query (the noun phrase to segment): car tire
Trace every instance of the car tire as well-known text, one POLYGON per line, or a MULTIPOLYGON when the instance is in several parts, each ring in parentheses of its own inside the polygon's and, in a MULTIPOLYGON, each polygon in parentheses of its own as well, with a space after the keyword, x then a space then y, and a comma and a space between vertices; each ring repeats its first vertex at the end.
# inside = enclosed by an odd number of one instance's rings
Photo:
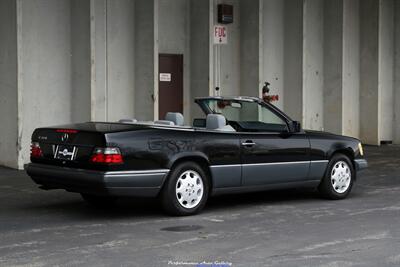
POLYGON ((342 154, 335 154, 331 159, 328 164, 326 172, 324 177, 319 185, 318 190, 323 197, 329 199, 337 200, 346 198, 350 193, 353 186, 356 174, 353 164, 347 156, 342 154))
POLYGON ((95 195, 89 194, 81 193, 83 200, 92 206, 104 208, 110 207, 115 205, 117 199, 116 197, 108 196, 95 195))
POLYGON ((161 201, 164 211, 171 215, 185 216, 189 215, 193 215, 201 211, 204 207, 208 198, 209 192, 209 180, 204 170, 196 162, 183 162, 174 167, 171 171, 161 193, 161 201))

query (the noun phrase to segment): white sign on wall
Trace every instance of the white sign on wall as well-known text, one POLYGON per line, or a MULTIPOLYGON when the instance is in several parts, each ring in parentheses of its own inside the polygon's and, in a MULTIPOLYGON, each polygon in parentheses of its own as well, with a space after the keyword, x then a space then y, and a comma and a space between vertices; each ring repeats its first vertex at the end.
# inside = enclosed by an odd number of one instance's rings
POLYGON ((171 73, 160 73, 159 76, 159 81, 164 82, 171 82, 171 73))
POLYGON ((214 28, 214 44, 227 44, 227 27, 225 26, 219 25, 215 25, 214 28))

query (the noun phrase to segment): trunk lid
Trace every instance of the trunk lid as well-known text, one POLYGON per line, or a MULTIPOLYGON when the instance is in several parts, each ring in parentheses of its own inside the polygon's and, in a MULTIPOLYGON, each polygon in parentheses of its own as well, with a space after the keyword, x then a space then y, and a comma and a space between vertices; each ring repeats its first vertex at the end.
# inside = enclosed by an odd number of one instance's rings
POLYGON ((107 144, 107 134, 111 133, 129 131, 142 130, 150 127, 146 125, 135 125, 115 123, 91 122, 87 123, 71 124, 51 127, 39 128, 35 130, 32 136, 32 142, 38 142, 44 156, 37 158, 31 158, 32 162, 72 167, 99 169, 106 168, 103 166, 95 166, 89 162, 95 147, 105 147, 107 144))

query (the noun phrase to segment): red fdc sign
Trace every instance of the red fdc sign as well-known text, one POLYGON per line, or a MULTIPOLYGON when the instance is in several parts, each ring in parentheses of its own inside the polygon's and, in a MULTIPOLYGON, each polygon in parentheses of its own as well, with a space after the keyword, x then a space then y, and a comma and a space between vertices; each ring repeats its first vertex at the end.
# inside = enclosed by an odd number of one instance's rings
POLYGON ((214 27, 214 44, 227 44, 227 28, 226 26, 216 25, 214 27))

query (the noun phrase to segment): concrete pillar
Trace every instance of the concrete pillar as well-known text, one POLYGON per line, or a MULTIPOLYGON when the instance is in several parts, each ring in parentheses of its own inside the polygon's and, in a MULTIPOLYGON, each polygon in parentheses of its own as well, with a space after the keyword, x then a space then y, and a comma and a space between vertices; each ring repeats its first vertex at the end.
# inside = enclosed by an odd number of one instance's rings
MULTIPOLYGON (((210 43, 210 29, 212 25, 210 21, 213 17, 209 14, 212 7, 209 1, 205 1, 191 0, 190 5, 190 18, 191 16, 190 25, 190 97, 192 101, 196 97, 209 95, 210 89, 213 85, 211 80, 212 76, 210 76, 212 64, 210 60, 210 53, 212 47, 210 43)), ((190 116, 193 118, 199 118, 204 116, 203 113, 197 105, 192 102, 190 106, 190 116)))
MULTIPOLYGON (((142 60, 141 56, 150 56, 153 61, 154 54, 152 50, 148 51, 140 51, 143 47, 141 39, 136 40, 136 37, 141 38, 140 34, 146 29, 152 36, 154 30, 151 28, 140 29, 137 37, 136 35, 138 27, 136 22, 145 23, 149 20, 153 23, 154 18, 153 3, 151 0, 143 4, 151 7, 149 11, 142 9, 143 1, 118 0, 111 1, 103 0, 91 0, 91 6, 90 10, 91 16, 91 83, 92 115, 90 119, 100 121, 117 121, 122 118, 132 118, 136 117, 136 110, 139 110, 139 116, 143 114, 140 108, 136 109, 136 93, 140 96, 141 92, 136 92, 136 81, 141 86, 142 79, 136 80, 136 67, 141 65, 136 60, 142 60), (141 11, 148 12, 143 14, 141 19, 148 16, 142 21, 136 17, 140 14, 136 11, 136 4, 141 11), (137 53, 142 53, 146 53, 144 55, 138 54, 138 58, 136 58, 137 53), (138 48, 135 43, 139 43, 138 48)), ((152 99, 150 95, 145 99, 137 102, 142 104, 142 105, 151 101, 151 105, 143 112, 147 115, 152 117, 141 117, 144 119, 152 119, 153 109, 152 99)), ((154 47, 153 41, 145 46, 154 47)), ((148 74, 153 75, 154 71, 152 68, 148 74)), ((151 95, 153 92, 153 85, 151 88, 151 95)), ((154 79, 152 75, 151 79, 152 83, 154 79)), ((147 59, 142 59, 146 62, 147 59)))
POLYGON ((379 142, 392 142, 393 138, 393 130, 394 104, 393 97, 394 75, 393 67, 394 67, 394 0, 379 0, 379 44, 378 42, 379 49, 379 58, 378 65, 379 63, 378 76, 378 88, 380 96, 380 116, 379 127, 380 129, 379 142))
POLYGON ((91 0, 90 5, 90 14, 91 22, 90 26, 91 32, 90 36, 91 40, 90 42, 91 46, 91 121, 108 121, 107 98, 108 93, 107 90, 107 81, 108 77, 107 72, 107 36, 107 0, 91 0))
POLYGON ((19 114, 21 120, 19 138, 20 151, 19 156, 19 167, 29 161, 31 134, 35 128, 51 125, 58 125, 71 122, 71 38, 71 8, 69 0, 55 1, 50 0, 36 1, 17 1, 18 31, 18 92, 21 96, 19 102, 21 108, 19 114))
POLYGON ((324 2, 317 0, 304 0, 303 21, 303 113, 303 126, 308 129, 321 130, 323 129, 323 84, 324 84, 323 61, 323 11, 324 2))
MULTIPOLYGON (((272 103, 282 109, 284 105, 284 75, 285 35, 285 1, 275 0, 268 0, 266 1, 261 1, 262 5, 260 7, 262 11, 260 35, 261 41, 261 54, 262 61, 260 65, 262 73, 261 79, 261 83, 267 81, 271 84, 270 89, 271 87, 270 95, 279 95, 279 101, 272 103)), ((259 84, 259 88, 262 88, 263 84, 259 84)))
POLYGON ((260 90, 262 86, 260 80, 260 76, 262 73, 262 64, 263 58, 260 43, 261 45, 264 32, 262 31, 260 26, 261 22, 260 16, 263 12, 262 1, 256 0, 241 0, 239 5, 240 9, 240 88, 240 95, 260 97, 260 90))
POLYGON ((107 1, 107 23, 106 46, 107 64, 106 68, 107 78, 107 108, 109 121, 117 121, 122 118, 133 118, 135 114, 135 56, 135 2, 130 0, 115 0, 111 1, 107 1))
POLYGON ((343 104, 344 100, 343 89, 343 38, 343 0, 328 0, 324 2, 324 20, 323 51, 323 113, 324 117, 323 124, 324 130, 342 135, 343 127, 343 104))
POLYGON ((122 118, 131 118, 135 117, 135 91, 136 47, 135 43, 136 25, 135 20, 136 16, 135 7, 135 2, 140 7, 140 1, 120 0, 111 1, 103 0, 91 0, 90 5, 91 22, 90 24, 91 34, 90 42, 91 48, 90 53, 91 61, 91 119, 97 121, 116 121, 122 118))
POLYGON ((21 149, 19 126, 21 123, 19 113, 21 105, 17 100, 21 97, 18 93, 17 62, 17 23, 16 0, 0 1, 0 34, 1 38, 0 45, 0 121, 1 128, 0 133, 0 152, 2 156, 0 158, 0 165, 14 168, 18 168, 18 154, 21 149))
POLYGON ((135 0, 135 7, 135 74, 135 101, 135 117, 139 120, 152 120, 158 118, 158 105, 154 105, 155 101, 158 97, 158 0, 135 0))
POLYGON ((394 102, 395 100, 394 109, 394 138, 393 142, 400 145, 400 2, 395 0, 395 30, 394 28, 395 36, 395 64, 394 73, 395 77, 394 90, 394 102))
POLYGON ((74 122, 90 121, 91 117, 91 70, 90 53, 91 49, 90 36, 90 1, 75 0, 71 0, 71 97, 73 101, 71 101, 71 121, 74 122))
POLYGON ((342 59, 343 57, 342 79, 342 134, 359 138, 360 133, 359 129, 360 121, 360 52, 360 42, 359 38, 360 34, 359 15, 359 0, 345 0, 343 3, 343 50, 342 59))
POLYGON ((358 137, 359 135, 359 29, 359 17, 358 13, 359 5, 358 0, 350 0, 346 1, 340 0, 326 0, 324 3, 324 93, 323 97, 324 109, 324 130, 330 132, 358 137))
POLYGON ((360 136, 363 142, 369 144, 380 145, 379 131, 380 105, 379 100, 380 96, 378 88, 379 50, 378 52, 379 24, 379 2, 374 0, 363 0, 360 3, 360 64, 360 136))
POLYGON ((212 14, 213 21, 210 28, 210 33, 212 33, 212 27, 217 24, 217 4, 222 3, 232 5, 234 10, 234 19, 233 23, 225 25, 228 31, 228 43, 221 45, 212 45, 214 58, 212 58, 214 74, 212 72, 214 83, 213 88, 220 86, 220 95, 241 95, 240 89, 241 69, 240 54, 241 50, 240 45, 240 36, 241 32, 240 27, 241 20, 240 5, 240 0, 226 0, 228 1, 213 0, 212 5, 213 9, 212 14), (218 62, 218 57, 219 59, 219 65, 218 62))
POLYGON ((303 36, 303 0, 285 0, 284 3, 285 7, 284 14, 284 56, 284 83, 283 100, 284 98, 283 108, 286 113, 294 119, 303 122, 302 108, 303 104, 303 36))
POLYGON ((361 51, 360 72, 360 134, 362 141, 369 144, 378 145, 383 141, 392 141, 393 137, 393 94, 394 38, 393 34, 394 26, 393 22, 394 16, 393 11, 395 3, 391 0, 368 0, 360 2, 360 47, 361 51))

